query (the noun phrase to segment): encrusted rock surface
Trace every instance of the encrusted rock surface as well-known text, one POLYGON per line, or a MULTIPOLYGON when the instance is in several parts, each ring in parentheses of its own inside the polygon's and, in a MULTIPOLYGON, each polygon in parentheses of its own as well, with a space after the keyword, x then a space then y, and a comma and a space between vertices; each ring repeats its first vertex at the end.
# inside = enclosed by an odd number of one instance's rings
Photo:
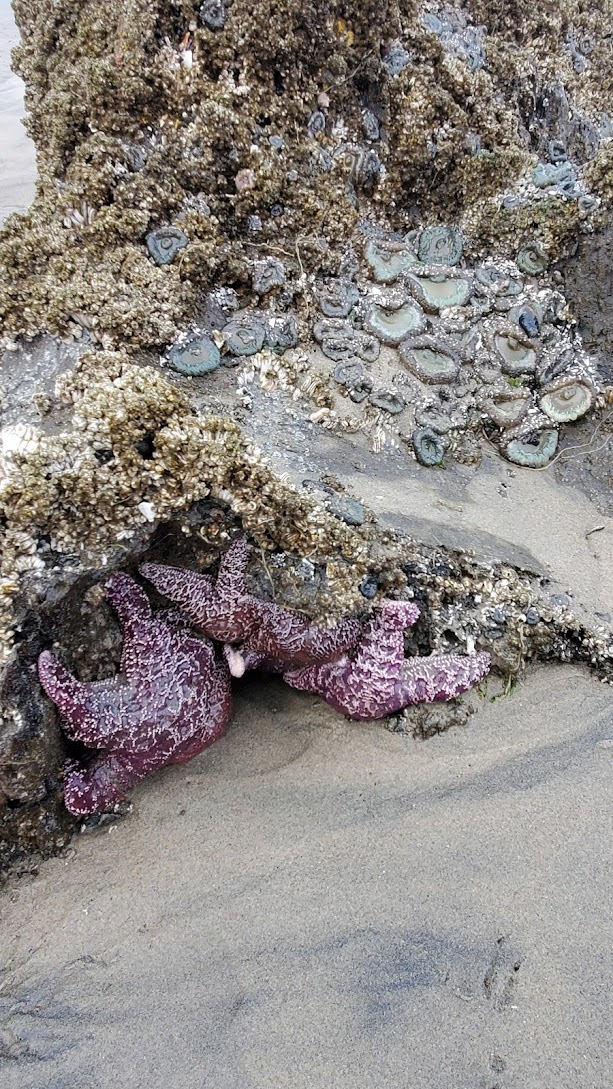
POLYGON ((371 216, 385 228, 406 231, 430 218, 463 226, 465 254, 513 256, 521 244, 537 238, 552 259, 563 255, 611 199, 611 40, 606 31, 607 0, 565 0, 543 13, 527 0, 435 9, 412 0, 340 4, 326 0, 278 4, 270 0, 234 0, 221 26, 212 27, 204 9, 187 2, 174 6, 159 0, 135 8, 124 1, 44 4, 16 0, 15 13, 24 36, 14 61, 27 86, 28 128, 38 148, 38 197, 27 215, 10 217, 0 234, 0 320, 10 332, 89 328, 105 346, 163 346, 184 326, 211 282, 252 283, 252 260, 289 257, 312 273, 335 266, 338 249, 361 218, 371 216), (146 243, 152 232, 171 229, 189 241, 163 266, 155 262, 146 243), (534 184, 533 171, 553 158, 572 169, 572 186, 534 184))
MULTIPOLYGON (((394 473, 398 512, 411 501, 409 473, 435 474, 458 463, 478 470, 486 450, 540 470, 588 428, 610 435, 611 339, 603 285, 610 281, 612 43, 603 20, 607 4, 567 0, 542 16, 536 4, 471 1, 460 8, 418 3, 273 3, 267 0, 214 4, 43 3, 15 0, 23 40, 14 60, 26 83, 29 130, 37 145, 39 176, 34 206, 0 228, 1 445, 0 454, 0 621, 4 659, 0 737, 0 864, 61 847, 75 827, 62 807, 60 770, 65 748, 53 709, 36 684, 35 661, 40 650, 52 647, 86 681, 111 675, 119 664, 119 632, 100 590, 110 571, 135 569, 143 559, 208 569, 239 529, 257 546, 249 573, 254 590, 321 622, 366 613, 377 596, 413 596, 423 615, 407 637, 408 652, 488 650, 502 676, 513 679, 531 657, 587 660, 604 679, 611 676, 611 623, 581 608, 546 576, 496 554, 486 561, 458 548, 419 544, 397 522, 383 526, 342 480, 362 450, 374 451, 394 473), (572 382, 584 385, 587 417, 568 425, 545 415, 553 391, 572 382), (315 447, 327 450, 336 468, 299 488, 289 484, 315 447), (407 336, 423 341, 415 364, 401 319, 408 309, 420 319, 407 336), (541 466, 543 437, 552 434, 551 451, 541 466), (195 343, 194 366, 177 355, 195 343)), ((607 487, 607 452, 588 474, 592 487, 607 487)), ((421 718, 415 727, 425 737, 441 726, 421 718)))

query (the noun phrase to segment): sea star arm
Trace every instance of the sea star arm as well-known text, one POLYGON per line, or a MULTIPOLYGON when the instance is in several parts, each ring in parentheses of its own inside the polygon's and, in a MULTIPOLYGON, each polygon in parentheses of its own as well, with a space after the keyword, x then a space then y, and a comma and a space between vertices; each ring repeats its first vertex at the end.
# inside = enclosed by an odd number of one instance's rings
POLYGON ((233 542, 222 557, 220 563, 216 586, 217 592, 228 599, 241 597, 246 594, 245 575, 251 549, 246 538, 242 537, 233 542))
POLYGON ((59 710, 65 732, 73 739, 82 741, 86 745, 95 746, 99 739, 99 725, 91 701, 91 685, 79 682, 50 651, 43 651, 38 660, 38 674, 43 689, 59 710))
POLYGON ((145 563, 139 567, 140 573, 152 583, 158 591, 183 608, 188 619, 198 626, 204 626, 214 594, 213 584, 209 576, 186 570, 152 563, 145 563))
POLYGON ((352 670, 368 684, 373 675, 391 678, 397 676, 397 670, 404 661, 404 629, 415 623, 420 614, 419 608, 411 602, 385 600, 375 607, 372 617, 366 624, 352 659, 352 670))
POLYGON ((295 688, 316 692, 336 709, 352 718, 364 719, 382 717, 389 712, 387 705, 393 693, 404 659, 403 629, 417 621, 420 610, 411 602, 384 601, 377 607, 364 627, 362 635, 355 650, 337 660, 284 674, 285 680, 295 688))
POLYGON ((64 772, 64 799, 67 809, 76 816, 106 811, 123 798, 130 788, 163 765, 151 755, 131 753, 119 750, 109 752, 100 754, 86 763, 71 761, 66 764, 64 772))
POLYGON ((267 659, 274 659, 285 663, 285 669, 297 668, 332 660, 338 658, 357 643, 363 630, 360 622, 351 618, 343 619, 331 629, 324 629, 273 603, 259 602, 260 621, 244 641, 247 651, 267 659))
POLYGON ((64 766, 64 802, 69 812, 79 816, 101 812, 110 808, 124 797, 127 790, 146 774, 134 753, 112 752, 99 755, 87 763, 71 761, 64 766))
POLYGON ((115 572, 107 581, 104 588, 105 597, 112 603, 120 621, 124 634, 135 634, 139 626, 151 619, 152 614, 150 603, 144 591, 130 576, 121 572, 115 572))
POLYGON ((144 591, 130 576, 117 571, 106 582, 104 590, 105 596, 112 604, 118 616, 122 631, 123 641, 121 668, 128 678, 136 677, 140 670, 142 653, 146 646, 143 647, 143 638, 152 619, 152 613, 149 601, 144 591))
POLYGON ((481 680, 488 673, 491 663, 491 655, 485 651, 466 656, 450 655, 411 658, 404 662, 395 689, 395 697, 398 702, 397 710, 411 704, 451 699, 466 691, 481 680))

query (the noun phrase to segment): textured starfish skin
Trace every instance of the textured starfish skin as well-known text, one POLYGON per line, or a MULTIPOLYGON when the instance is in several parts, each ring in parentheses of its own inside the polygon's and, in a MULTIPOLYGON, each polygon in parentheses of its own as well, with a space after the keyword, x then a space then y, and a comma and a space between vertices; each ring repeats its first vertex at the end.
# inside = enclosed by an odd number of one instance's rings
POLYGON ((168 566, 145 563, 139 570, 160 591, 181 607, 187 618, 209 637, 227 644, 238 644, 235 655, 227 655, 233 676, 242 676, 247 659, 256 654, 262 661, 272 659, 291 669, 325 662, 339 657, 357 643, 363 626, 354 619, 341 620, 332 630, 321 629, 293 613, 273 603, 263 601, 248 593, 245 586, 245 573, 250 551, 247 541, 242 537, 232 544, 223 557, 215 585, 208 576, 168 566))
POLYGON ((123 634, 122 677, 82 684, 49 652, 42 652, 37 665, 42 687, 58 707, 66 735, 100 752, 88 763, 69 762, 65 769, 65 804, 72 813, 79 815, 103 811, 120 799, 132 785, 166 765, 185 762, 224 734, 232 709, 229 672, 224 662, 217 660, 212 644, 189 635, 173 616, 168 624, 153 618, 146 594, 128 575, 117 573, 106 583, 105 594, 117 610, 123 634))
POLYGON ((387 601, 378 606, 364 627, 362 636, 355 650, 334 661, 299 670, 285 671, 284 678, 291 686, 318 694, 334 708, 352 719, 377 719, 398 711, 411 704, 449 699, 465 691, 485 676, 490 666, 490 655, 483 652, 468 656, 450 655, 404 659, 403 629, 416 621, 420 611, 412 603, 387 601))

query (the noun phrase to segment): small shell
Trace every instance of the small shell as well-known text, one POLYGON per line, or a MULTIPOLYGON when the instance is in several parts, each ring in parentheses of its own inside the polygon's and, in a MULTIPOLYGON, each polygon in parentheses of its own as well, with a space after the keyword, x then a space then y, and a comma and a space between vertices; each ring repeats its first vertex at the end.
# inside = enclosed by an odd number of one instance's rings
POLYGON ((137 505, 137 508, 146 520, 151 523, 155 521, 156 515, 155 509, 150 502, 143 501, 137 505))

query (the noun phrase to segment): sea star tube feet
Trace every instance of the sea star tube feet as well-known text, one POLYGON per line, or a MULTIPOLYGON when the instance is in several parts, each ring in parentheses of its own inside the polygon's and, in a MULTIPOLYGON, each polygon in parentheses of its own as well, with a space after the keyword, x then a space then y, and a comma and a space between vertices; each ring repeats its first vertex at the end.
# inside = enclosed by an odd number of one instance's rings
MULTIPOLYGON (((141 566, 140 571, 160 591, 181 607, 190 622, 209 637, 230 644, 241 644, 241 656, 252 654, 279 661, 291 669, 329 661, 340 656, 356 644, 362 631, 360 622, 351 618, 343 619, 331 630, 322 629, 290 611, 270 602, 263 601, 248 592, 245 585, 245 575, 250 549, 245 538, 238 538, 222 557, 217 579, 214 585, 208 576, 163 565, 148 563, 141 566)), ((235 676, 241 676, 245 666, 236 658, 231 667, 235 676)))
POLYGON ((39 678, 48 696, 56 703, 66 735, 100 752, 88 762, 66 765, 66 807, 78 814, 97 812, 115 803, 130 786, 162 767, 190 759, 224 734, 232 709, 229 673, 225 662, 217 658, 212 643, 184 632, 176 622, 169 625, 153 617, 146 594, 129 576, 117 572, 107 583, 104 591, 118 613, 124 639, 121 666, 125 681, 121 676, 97 682, 80 682, 48 651, 41 653, 38 664, 39 678))
POLYGON ((352 719, 377 719, 398 711, 411 704, 449 699, 466 690, 485 676, 490 666, 490 654, 483 652, 468 656, 451 655, 404 659, 403 629, 414 623, 420 612, 412 603, 385 601, 376 607, 371 618, 364 627, 363 634, 356 648, 335 661, 284 673, 284 679, 293 687, 318 694, 334 708, 352 719))

